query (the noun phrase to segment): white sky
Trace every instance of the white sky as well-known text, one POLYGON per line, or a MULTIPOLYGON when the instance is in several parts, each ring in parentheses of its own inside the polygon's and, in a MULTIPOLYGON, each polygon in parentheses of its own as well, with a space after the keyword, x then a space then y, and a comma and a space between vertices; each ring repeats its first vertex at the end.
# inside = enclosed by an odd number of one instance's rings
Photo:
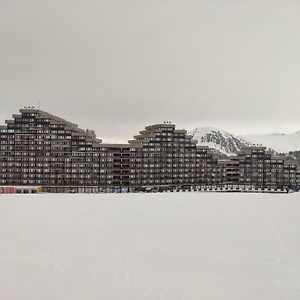
POLYGON ((300 89, 300 17, 300 1, 199 0, 195 1, 183 0, 84 0, 0 0, 0 124, 25 105, 37 105, 39 100, 43 109, 68 119, 84 128, 95 129, 98 136, 105 141, 127 140, 148 124, 171 120, 180 128, 191 129, 196 126, 216 126, 239 134, 273 132, 292 132, 300 129, 299 109, 300 89))

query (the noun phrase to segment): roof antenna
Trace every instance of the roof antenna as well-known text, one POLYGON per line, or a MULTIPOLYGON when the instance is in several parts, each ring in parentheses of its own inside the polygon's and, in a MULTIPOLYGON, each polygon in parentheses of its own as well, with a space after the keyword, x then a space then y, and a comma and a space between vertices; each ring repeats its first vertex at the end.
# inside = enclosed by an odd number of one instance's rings
POLYGON ((40 111, 40 100, 38 100, 38 108, 40 111))

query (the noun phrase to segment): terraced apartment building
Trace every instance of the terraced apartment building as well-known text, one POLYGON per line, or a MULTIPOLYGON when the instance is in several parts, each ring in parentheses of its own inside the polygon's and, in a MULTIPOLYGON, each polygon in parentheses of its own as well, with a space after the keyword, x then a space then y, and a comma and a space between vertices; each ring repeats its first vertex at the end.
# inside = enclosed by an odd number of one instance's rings
POLYGON ((197 146, 191 135, 185 130, 176 129, 174 124, 166 123, 148 126, 126 144, 107 144, 98 139, 93 131, 81 129, 75 124, 41 110, 33 108, 20 109, 19 114, 14 114, 11 120, 7 120, 5 125, 0 127, 0 185, 13 185, 44 186, 47 191, 58 192, 64 192, 72 190, 79 191, 97 192, 102 189, 124 187, 132 190, 150 186, 163 187, 194 186, 221 186, 227 184, 234 184, 253 185, 261 187, 281 187, 285 185, 297 184, 297 165, 275 158, 263 148, 248 148, 229 160, 221 161, 216 159, 207 147, 197 146))
POLYGON ((236 157, 232 157, 225 161, 224 168, 226 174, 224 184, 235 184, 247 186, 252 186, 262 188, 274 188, 288 186, 296 186, 299 182, 299 173, 297 167, 297 163, 294 161, 286 161, 281 157, 276 157, 269 151, 267 151, 265 147, 248 147, 238 153, 236 157))

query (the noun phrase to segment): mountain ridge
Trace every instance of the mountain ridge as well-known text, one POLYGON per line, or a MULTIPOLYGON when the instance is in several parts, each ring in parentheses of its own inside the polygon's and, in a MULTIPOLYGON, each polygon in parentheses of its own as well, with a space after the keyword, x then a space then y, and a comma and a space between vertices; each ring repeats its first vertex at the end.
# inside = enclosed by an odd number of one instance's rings
POLYGON ((222 155, 229 156, 234 155, 243 148, 253 145, 254 144, 250 142, 241 137, 240 137, 222 129, 214 127, 197 127, 189 132, 193 137, 194 139, 198 141, 198 145, 202 145, 207 146, 212 149, 213 149, 222 155))
POLYGON ((300 151, 300 131, 296 131, 295 133, 288 134, 282 133, 262 134, 240 135, 236 135, 228 131, 215 127, 204 126, 206 127, 197 127, 189 132, 193 137, 194 139, 198 141, 198 145, 202 145, 207 146, 212 149, 213 152, 222 156, 227 156, 236 155, 238 151, 239 151, 246 147, 253 146, 263 146, 270 149, 273 152, 277 154, 287 154, 294 151, 300 151))

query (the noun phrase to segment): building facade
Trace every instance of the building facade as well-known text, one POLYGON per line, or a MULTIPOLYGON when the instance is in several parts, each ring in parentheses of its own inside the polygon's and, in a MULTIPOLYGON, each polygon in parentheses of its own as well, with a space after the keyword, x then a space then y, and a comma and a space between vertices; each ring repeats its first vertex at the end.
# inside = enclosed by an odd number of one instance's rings
POLYGON ((0 185, 29 186, 44 186, 47 191, 62 192, 73 190, 96 192, 102 189, 124 187, 132 190, 151 186, 162 187, 203 186, 212 186, 236 185, 253 186, 261 188, 281 188, 298 184, 300 176, 295 162, 288 162, 281 158, 276 158, 263 147, 250 147, 240 152, 237 156, 224 160, 217 160, 207 147, 197 145, 195 140, 184 130, 176 129, 174 124, 166 123, 148 126, 126 144, 106 144, 96 137, 94 131, 81 129, 75 124, 43 111, 32 108, 25 108, 20 110, 19 114, 14 114, 11 120, 7 120, 5 125, 0 127, 0 185))

